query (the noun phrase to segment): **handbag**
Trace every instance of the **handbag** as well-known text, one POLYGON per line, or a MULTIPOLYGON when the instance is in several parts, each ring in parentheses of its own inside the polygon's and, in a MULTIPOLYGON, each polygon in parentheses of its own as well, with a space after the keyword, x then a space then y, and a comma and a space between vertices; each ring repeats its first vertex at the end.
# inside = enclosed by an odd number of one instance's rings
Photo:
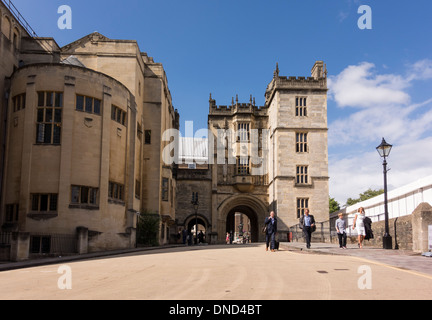
POLYGON ((267 233, 267 225, 262 228, 262 233, 265 234, 267 233))

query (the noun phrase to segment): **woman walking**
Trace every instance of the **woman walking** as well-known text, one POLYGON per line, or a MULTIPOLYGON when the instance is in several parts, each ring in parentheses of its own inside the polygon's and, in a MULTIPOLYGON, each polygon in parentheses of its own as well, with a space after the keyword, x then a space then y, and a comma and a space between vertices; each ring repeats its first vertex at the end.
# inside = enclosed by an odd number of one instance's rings
POLYGON ((363 241, 366 235, 364 220, 366 218, 365 211, 363 207, 362 207, 358 209, 358 213, 355 216, 353 226, 353 230, 357 228, 358 238, 358 244, 359 248, 363 248, 363 241))

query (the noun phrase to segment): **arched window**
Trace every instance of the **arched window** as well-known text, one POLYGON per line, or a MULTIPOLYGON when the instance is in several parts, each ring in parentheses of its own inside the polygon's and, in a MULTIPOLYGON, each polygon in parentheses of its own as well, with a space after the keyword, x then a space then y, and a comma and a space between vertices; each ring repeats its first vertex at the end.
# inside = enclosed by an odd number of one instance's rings
POLYGON ((13 45, 15 49, 19 49, 20 45, 20 34, 19 30, 15 27, 13 30, 13 36, 12 41, 13 39, 13 45))
POLYGON ((6 38, 10 40, 11 36, 11 23, 8 17, 6 16, 4 16, 2 20, 2 32, 6 37, 6 38))
POLYGON ((1 32, 6 36, 6 38, 10 40, 11 32, 11 23, 8 17, 6 15, 2 20, 1 32))

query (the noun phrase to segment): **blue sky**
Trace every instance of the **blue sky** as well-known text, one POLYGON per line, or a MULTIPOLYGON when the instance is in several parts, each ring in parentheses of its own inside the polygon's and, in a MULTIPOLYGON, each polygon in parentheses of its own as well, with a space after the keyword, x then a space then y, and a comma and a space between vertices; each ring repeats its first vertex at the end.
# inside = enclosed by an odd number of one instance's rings
POLYGON ((382 187, 382 175, 381 160, 375 150, 383 135, 395 146, 389 161, 392 169, 389 179, 390 187, 397 187, 432 173, 431 163, 432 145, 431 111, 432 107, 432 20, 430 16, 432 0, 382 0, 378 1, 342 0, 180 0, 126 0, 122 1, 104 0, 50 0, 38 1, 36 6, 34 0, 13 0, 14 3, 39 36, 51 36, 62 46, 93 32, 97 31, 112 39, 133 39, 138 41, 141 50, 163 64, 167 74, 175 108, 179 109, 183 129, 185 121, 194 121, 195 130, 207 127, 208 101, 210 92, 219 105, 228 105, 237 93, 241 102, 248 102, 251 93, 256 98, 257 104, 263 105, 266 86, 272 78, 277 61, 282 76, 309 76, 315 60, 324 60, 328 67, 330 88, 328 106, 329 125, 330 193, 341 202, 370 188, 382 187), (72 30, 61 30, 57 28, 58 7, 65 4, 72 8, 72 30), (361 15, 357 13, 359 5, 369 5, 372 10, 372 30, 359 30, 357 23, 361 15))

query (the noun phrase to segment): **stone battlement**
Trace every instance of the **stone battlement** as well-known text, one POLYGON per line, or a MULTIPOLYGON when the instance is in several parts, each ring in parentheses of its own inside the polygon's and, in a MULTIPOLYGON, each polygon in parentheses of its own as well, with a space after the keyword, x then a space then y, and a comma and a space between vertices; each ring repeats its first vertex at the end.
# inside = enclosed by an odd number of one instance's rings
POLYGON ((255 115, 267 115, 267 108, 262 106, 256 106, 255 102, 255 98, 251 99, 249 103, 238 103, 238 97, 236 98, 236 102, 234 102, 234 98, 232 99, 232 103, 230 106, 224 105, 219 105, 221 106, 216 105, 216 101, 210 94, 209 107, 209 113, 212 115, 216 114, 225 115, 233 115, 239 113, 251 113, 255 115))

